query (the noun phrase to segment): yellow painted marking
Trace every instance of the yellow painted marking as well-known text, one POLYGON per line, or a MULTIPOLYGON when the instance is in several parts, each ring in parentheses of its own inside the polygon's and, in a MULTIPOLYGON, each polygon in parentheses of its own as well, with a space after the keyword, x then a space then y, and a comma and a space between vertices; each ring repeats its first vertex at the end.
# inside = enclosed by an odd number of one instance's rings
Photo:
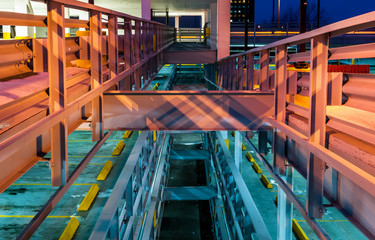
MULTIPOLYGON (((36 216, 34 215, 0 215, 0 218, 33 218, 36 216)), ((47 216, 47 218, 74 218, 76 217, 70 216, 47 216)))
POLYGON ((235 136, 235 131, 232 131, 231 134, 234 138, 235 136))
POLYGON ((247 158, 249 162, 255 162, 254 158, 251 156, 250 152, 247 152, 246 157, 247 158))
POLYGON ((227 146, 228 150, 229 148, 229 139, 226 139, 225 142, 227 146))
POLYGON ((273 186, 264 174, 262 174, 260 179, 261 179, 262 182, 265 187, 269 189, 273 188, 273 186))
POLYGON ((125 131, 125 132, 122 137, 124 139, 128 139, 131 135, 133 131, 125 131))
POLYGON ((156 91, 157 90, 159 86, 159 82, 157 82, 153 88, 152 91, 156 91))
POLYGON ((302 69, 298 69, 294 67, 287 67, 287 71, 291 71, 302 72, 310 72, 310 68, 302 69))
POLYGON ((86 36, 90 36, 90 31, 76 31, 76 36, 79 37, 86 36))
POLYGON ((306 108, 309 108, 309 97, 297 94, 295 94, 294 97, 294 103, 299 106, 306 108))
POLYGON ((64 230, 64 231, 60 237, 59 240, 70 240, 74 237, 75 233, 79 226, 79 220, 78 222, 77 218, 73 217, 74 218, 71 218, 69 222, 64 230))
POLYGON ((93 184, 85 197, 81 203, 78 209, 78 211, 87 211, 90 207, 95 198, 99 191, 99 186, 96 184, 93 184))
POLYGON ((255 162, 253 162, 252 166, 256 173, 262 173, 263 172, 260 168, 258 164, 255 162))
POLYGON ((155 143, 157 138, 156 131, 153 131, 153 140, 155 143))
POLYGON ((215 140, 215 146, 214 144, 215 148, 215 154, 217 151, 217 140, 215 140))
POLYGON ((242 145, 242 150, 245 151, 247 150, 246 146, 243 144, 242 145))
POLYGON ((157 221, 156 210, 155 208, 154 215, 154 228, 158 227, 157 226, 157 221))
POLYGON ((25 36, 15 36, 15 39, 28 39, 31 37, 25 36))
POLYGON ((292 222, 292 226, 293 230, 296 235, 296 237, 300 240, 307 240, 309 239, 303 230, 295 219, 293 218, 292 222))
POLYGON ((112 162, 108 160, 97 177, 97 179, 98 181, 103 180, 105 180, 110 171, 113 166, 112 162))
POLYGON ((139 136, 141 133, 141 131, 138 131, 139 136))
POLYGON ((117 156, 120 155, 120 154, 125 146, 124 142, 123 141, 119 141, 112 153, 113 156, 117 156))
POLYGON ((10 39, 11 38, 11 34, 7 32, 4 32, 3 35, 3 39, 10 39))

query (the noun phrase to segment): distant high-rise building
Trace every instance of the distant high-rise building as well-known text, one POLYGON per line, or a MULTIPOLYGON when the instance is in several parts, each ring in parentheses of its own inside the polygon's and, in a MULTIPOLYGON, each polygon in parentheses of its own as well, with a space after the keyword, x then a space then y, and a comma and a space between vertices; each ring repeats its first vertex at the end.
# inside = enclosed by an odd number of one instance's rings
POLYGON ((253 0, 231 0, 231 22, 244 22, 245 20, 246 12, 246 8, 248 12, 248 21, 250 22, 254 22, 254 17, 255 1, 253 0), (248 8, 247 8, 246 7, 246 1, 248 5, 248 8))

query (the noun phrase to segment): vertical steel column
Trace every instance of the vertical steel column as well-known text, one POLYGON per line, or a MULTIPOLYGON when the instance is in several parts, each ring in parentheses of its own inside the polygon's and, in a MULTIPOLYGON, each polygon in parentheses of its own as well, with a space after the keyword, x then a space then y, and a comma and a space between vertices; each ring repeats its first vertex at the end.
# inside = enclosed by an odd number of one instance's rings
MULTIPOLYGON (((135 48, 135 60, 134 64, 138 63, 141 59, 142 58, 141 45, 142 47, 141 38, 141 22, 137 20, 136 22, 135 20, 135 34, 134 43, 133 41, 135 48)), ((139 68, 134 70, 134 80, 135 84, 134 89, 136 90, 140 90, 141 88, 141 69, 139 68)))
POLYGON ((141 38, 141 25, 140 27, 141 22, 137 20, 136 22, 135 20, 135 36, 134 40, 135 52, 135 63, 138 63, 140 61, 141 57, 141 38))
POLYGON ((254 84, 254 54, 252 53, 250 53, 246 55, 246 90, 253 90, 254 84))
MULTIPOLYGON (((276 58, 275 81, 275 95, 274 99, 275 113, 275 119, 280 122, 285 123, 286 105, 287 77, 287 45, 283 45, 276 48, 276 58)), ((285 169, 285 135, 280 132, 276 128, 274 129, 273 148, 274 146, 273 164, 274 172, 279 174, 283 174, 285 169)))
POLYGON ((238 59, 239 57, 238 64, 238 90, 244 90, 244 62, 245 64, 244 60, 244 56, 239 56, 238 59))
POLYGON ((235 141, 234 158, 236 167, 238 168, 241 173, 242 173, 241 169, 242 161, 242 139, 241 135, 239 131, 235 131, 235 141))
MULTIPOLYGON (((91 44, 90 48, 91 72, 91 88, 94 89, 98 87, 103 83, 102 48, 102 16, 101 12, 91 11, 90 14, 90 34, 91 44)), ((103 102, 103 93, 99 97, 95 98, 92 102, 92 120, 91 124, 92 132, 92 141, 98 141, 102 138, 104 134, 103 121, 103 108, 102 110, 103 102)))
MULTIPOLYGON (((287 45, 283 45, 276 48, 276 53, 275 60, 276 58, 275 80, 275 105, 275 119, 285 124, 286 110, 286 102, 287 80, 287 45)), ((293 189, 293 170, 291 167, 285 168, 285 161, 286 157, 285 149, 286 139, 285 135, 280 132, 275 127, 273 135, 273 146, 274 150, 273 159, 273 170, 275 174, 282 174, 281 179, 287 183, 290 189, 293 189)), ((279 186, 278 193, 278 212, 277 216, 278 222, 277 235, 277 239, 292 240, 292 211, 293 207, 291 201, 287 197, 285 192, 279 186)))
MULTIPOLYGON (((134 201, 133 196, 133 176, 134 175, 130 176, 128 183, 126 187, 125 194, 126 215, 125 219, 128 223, 131 216, 132 217, 134 215, 133 210, 134 201)), ((130 235, 132 239, 134 236, 134 234, 132 230, 130 235)), ((133 229, 133 228, 134 227, 130 228, 133 229)))
MULTIPOLYGON (((286 194, 285 193, 280 186, 278 189, 278 197, 277 206, 278 204, 277 212, 278 226, 277 235, 277 239, 280 239, 291 240, 293 235, 292 230, 292 217, 293 217, 292 213, 293 209, 292 204, 287 198, 286 194)), ((293 190, 293 168, 291 167, 287 167, 285 173, 285 175, 280 177, 287 183, 287 184, 290 189, 293 190)))
MULTIPOLYGON (((49 100, 50 114, 65 108, 67 104, 66 68, 65 32, 64 5, 50 0, 47 4, 48 46, 48 62, 49 84, 49 91, 50 95, 49 100)), ((51 160, 50 164, 51 170, 51 178, 52 186, 58 186, 65 185, 68 175, 68 153, 67 130, 68 128, 66 119, 63 119, 55 126, 51 128, 51 160)))
MULTIPOLYGON (((327 74, 328 64, 328 35, 324 34, 316 37, 311 40, 311 46, 310 61, 311 67, 310 74, 309 97, 309 131, 308 136, 311 142, 319 143, 321 145, 325 146, 326 128, 326 116, 327 94, 328 72, 327 74)), ((308 165, 307 177, 308 185, 307 210, 309 217, 314 218, 321 218, 324 212, 323 199, 323 184, 325 167, 325 163, 320 159, 310 154, 308 165)))
POLYGON ((108 18, 109 18, 108 25, 108 50, 109 62, 110 78, 112 78, 118 75, 118 67, 119 63, 118 52, 118 21, 117 16, 113 15, 109 15, 108 18))
POLYGON ((270 87, 269 80, 269 50, 262 50, 260 53, 260 84, 259 82, 260 87, 260 91, 265 91, 269 90, 269 85, 270 87))
MULTIPOLYGON (((131 20, 129 19, 124 19, 124 52, 125 66, 125 70, 131 68, 132 66, 132 27, 131 20)), ((125 78, 124 86, 124 90, 131 90, 132 86, 132 76, 130 75, 129 77, 125 78)), ((121 86, 120 84, 120 89, 122 89, 121 86)))

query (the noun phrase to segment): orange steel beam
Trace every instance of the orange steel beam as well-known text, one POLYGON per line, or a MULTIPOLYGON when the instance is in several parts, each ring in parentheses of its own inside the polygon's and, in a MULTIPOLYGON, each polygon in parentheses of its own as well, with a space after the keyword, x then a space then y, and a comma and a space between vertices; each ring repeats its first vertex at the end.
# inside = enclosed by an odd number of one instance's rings
POLYGON ((263 117, 273 115, 273 103, 274 99, 272 91, 263 93, 254 91, 210 91, 208 92, 200 91, 111 91, 104 94, 104 124, 106 129, 119 130, 127 129, 136 130, 201 130, 205 131, 222 130, 238 130, 243 131, 257 129, 269 129, 268 124, 264 124, 263 117))
MULTIPOLYGON (((51 1, 47 3, 48 44, 48 61, 49 83, 49 91, 50 95, 49 100, 50 112, 53 113, 65 108, 67 103, 66 70, 65 32, 64 11, 64 5, 51 1)), ((68 147, 67 140, 68 132, 67 119, 63 118, 55 125, 51 129, 51 160, 50 162, 52 186, 60 186, 66 184, 68 173, 68 147)))

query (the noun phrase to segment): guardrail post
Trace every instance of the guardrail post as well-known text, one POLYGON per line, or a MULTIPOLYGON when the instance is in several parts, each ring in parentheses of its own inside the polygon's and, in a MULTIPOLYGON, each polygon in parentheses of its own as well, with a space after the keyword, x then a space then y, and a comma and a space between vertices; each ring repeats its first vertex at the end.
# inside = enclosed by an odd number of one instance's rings
MULTIPOLYGON (((275 111, 275 120, 280 122, 285 123, 286 105, 287 78, 287 45, 283 45, 276 48, 276 52, 275 87, 274 93, 275 93, 274 101, 275 111)), ((275 128, 274 133, 273 148, 274 146, 273 166, 275 173, 283 174, 285 170, 285 151, 284 153, 285 145, 285 135, 281 133, 275 128)))
MULTIPOLYGON (((47 5, 48 43, 48 62, 49 84, 49 98, 50 114, 66 108, 67 102, 66 70, 65 27, 64 13, 65 9, 63 4, 51 1, 48 1, 47 5)), ((67 130, 68 128, 66 119, 62 119, 58 124, 51 128, 51 160, 50 164, 51 170, 51 176, 52 186, 58 186, 65 185, 68 175, 68 155, 67 130)))
MULTIPOLYGON (((137 20, 136 22, 135 20, 135 28, 134 43, 133 41, 134 46, 135 58, 133 64, 137 64, 141 59, 143 57, 143 53, 141 50, 142 43, 141 40, 141 22, 137 20)), ((134 89, 136 90, 140 90, 141 86, 141 68, 137 68, 139 69, 134 69, 134 82, 135 84, 134 89)))
POLYGON ((252 53, 250 53, 246 55, 246 90, 253 90, 254 84, 254 54, 252 53))
POLYGON ((269 50, 262 50, 260 53, 260 84, 259 82, 260 87, 260 91, 268 91, 270 87, 269 76, 269 50))
MULTIPOLYGON (((102 13, 95 11, 90 11, 90 45, 91 43, 90 49, 91 71, 91 89, 99 88, 103 81, 103 70, 102 39, 102 13)), ((92 130, 92 141, 98 141, 103 138, 104 134, 103 121, 103 108, 102 110, 103 102, 103 94, 101 94, 92 101, 92 120, 91 124, 92 130)))
POLYGON ((238 59, 238 90, 244 90, 244 62, 245 64, 244 55, 243 57, 242 55, 238 57, 239 61, 238 59))
POLYGON ((119 58, 118 57, 118 21, 117 16, 113 15, 109 15, 108 18, 109 18, 108 25, 108 50, 109 62, 110 78, 112 78, 118 75, 119 58))
MULTIPOLYGON (((309 128, 308 137, 310 141, 325 146, 326 128, 326 116, 327 94, 328 72, 327 74, 328 64, 328 35, 324 34, 311 39, 310 66, 309 105, 309 128)), ((310 218, 321 218, 324 212, 323 199, 323 190, 324 174, 326 166, 325 162, 311 154, 308 160, 307 177, 308 184, 307 211, 310 218)))
MULTIPOLYGON (((132 24, 130 19, 124 18, 124 54, 125 66, 125 70, 126 70, 132 67, 133 56, 132 53, 132 24)), ((132 75, 130 75, 124 79, 124 86, 122 89, 121 83, 120 81, 120 86, 119 86, 121 90, 131 90, 132 86, 132 75)))

